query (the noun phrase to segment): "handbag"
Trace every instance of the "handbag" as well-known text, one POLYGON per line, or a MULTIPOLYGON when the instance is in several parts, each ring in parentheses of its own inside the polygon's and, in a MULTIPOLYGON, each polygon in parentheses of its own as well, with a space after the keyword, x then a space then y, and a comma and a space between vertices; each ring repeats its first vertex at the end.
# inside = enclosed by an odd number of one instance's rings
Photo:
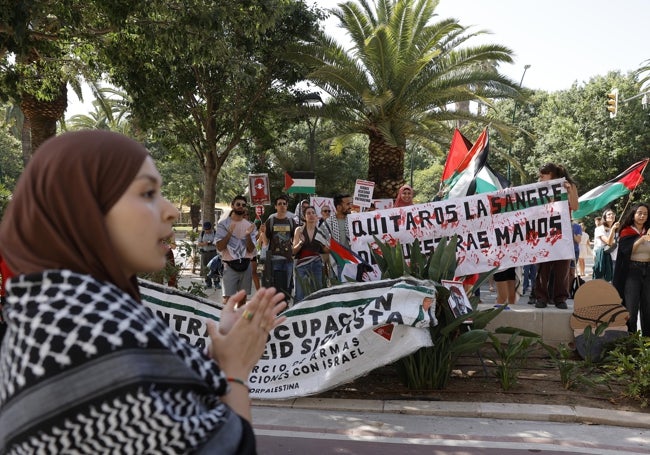
POLYGON ((240 259, 229 261, 225 261, 228 265, 232 269, 237 272, 243 272, 247 270, 250 266, 250 259, 248 258, 240 258, 240 259))
POLYGON ((585 280, 579 276, 575 276, 571 284, 570 293, 570 298, 573 299, 575 298, 575 294, 581 285, 585 284, 585 280))
POLYGON ((603 247, 603 251, 606 253, 611 254, 616 251, 618 245, 618 241, 616 240, 613 241, 615 242, 611 245, 607 245, 603 247))

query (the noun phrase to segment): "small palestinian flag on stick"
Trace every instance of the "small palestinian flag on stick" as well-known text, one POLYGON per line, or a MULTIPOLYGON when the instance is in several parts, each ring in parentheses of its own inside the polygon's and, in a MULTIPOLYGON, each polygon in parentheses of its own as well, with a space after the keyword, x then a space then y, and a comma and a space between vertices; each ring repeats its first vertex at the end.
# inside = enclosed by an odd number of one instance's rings
POLYGON ((290 172, 286 171, 285 174, 284 191, 290 194, 292 193, 315 194, 316 185, 315 182, 315 172, 311 171, 292 171, 290 172))

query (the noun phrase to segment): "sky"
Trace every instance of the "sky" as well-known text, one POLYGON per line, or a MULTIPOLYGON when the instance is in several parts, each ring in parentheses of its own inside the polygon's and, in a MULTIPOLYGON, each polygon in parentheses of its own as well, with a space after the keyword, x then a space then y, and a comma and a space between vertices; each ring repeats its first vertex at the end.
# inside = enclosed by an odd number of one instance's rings
MULTIPOLYGON (((525 65, 530 65, 523 78, 523 86, 533 89, 556 91, 570 88, 574 82, 585 83, 595 76, 604 76, 610 71, 619 71, 624 74, 639 68, 650 56, 647 31, 650 26, 650 0, 441 0, 435 12, 442 18, 456 18, 463 26, 472 26, 472 30, 487 30, 491 34, 473 38, 467 44, 496 43, 510 48, 514 54, 514 63, 500 67, 500 71, 516 81, 521 81, 525 65)), ((92 98, 91 94, 84 94, 85 105, 80 104, 73 92, 69 94, 69 107, 65 116, 88 112, 92 98)), ((328 33, 344 43, 346 38, 337 27, 337 19, 331 18, 324 23, 328 33)), ((305 0, 324 8, 335 8, 341 0, 305 0)), ((621 94, 626 98, 636 94, 621 94)))
MULTIPOLYGON (((496 43, 510 48, 515 54, 514 64, 502 66, 500 70, 515 81, 521 80, 525 65, 532 65, 526 72, 523 85, 529 88, 550 91, 569 89, 574 82, 587 82, 594 76, 605 75, 610 71, 617 70, 623 73, 638 69, 650 56, 647 31, 650 27, 650 1, 646 0, 441 0, 436 10, 440 18, 456 18, 463 26, 472 26, 472 30, 487 30, 492 34, 470 39, 467 44, 496 43)), ((337 19, 329 19, 325 28, 333 37, 341 34, 336 27, 337 19)), ((325 8, 335 8, 340 0, 314 0, 315 5, 325 8)))

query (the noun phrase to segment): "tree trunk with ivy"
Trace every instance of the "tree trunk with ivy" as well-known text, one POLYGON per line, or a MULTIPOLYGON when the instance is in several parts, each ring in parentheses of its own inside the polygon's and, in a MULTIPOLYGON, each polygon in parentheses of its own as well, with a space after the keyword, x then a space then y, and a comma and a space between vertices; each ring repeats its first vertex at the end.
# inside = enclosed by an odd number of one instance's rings
POLYGON ((404 183, 404 166, 405 148, 391 145, 386 141, 379 131, 370 131, 369 136, 370 140, 369 147, 368 180, 375 182, 375 187, 373 197, 378 198, 395 198, 398 190, 404 183))

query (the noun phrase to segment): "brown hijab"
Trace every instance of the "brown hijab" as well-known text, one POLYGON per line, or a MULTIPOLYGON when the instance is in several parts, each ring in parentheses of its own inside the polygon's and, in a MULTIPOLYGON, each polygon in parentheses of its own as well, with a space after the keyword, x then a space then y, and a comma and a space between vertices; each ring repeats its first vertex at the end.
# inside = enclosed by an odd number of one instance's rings
POLYGON ((18 182, 11 202, 0 226, 0 249, 13 274, 27 274, 52 269, 67 269, 92 276, 101 281, 111 282, 139 301, 139 293, 136 277, 126 277, 117 260, 105 224, 105 215, 120 198, 132 182, 148 154, 147 150, 139 143, 119 134, 105 131, 81 131, 61 135, 47 141, 37 150, 18 182))

